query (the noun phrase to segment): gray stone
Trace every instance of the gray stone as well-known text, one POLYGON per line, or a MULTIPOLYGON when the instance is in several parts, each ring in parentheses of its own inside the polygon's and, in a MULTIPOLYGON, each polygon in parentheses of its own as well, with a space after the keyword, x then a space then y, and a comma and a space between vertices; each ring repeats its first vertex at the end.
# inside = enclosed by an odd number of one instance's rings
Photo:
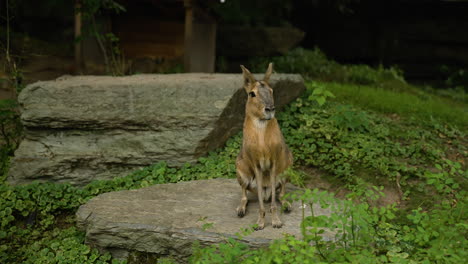
MULTIPOLYGON (((77 214, 77 225, 86 232, 86 242, 91 245, 100 249, 110 251, 115 257, 122 258, 127 257, 129 252, 137 252, 150 253, 160 257, 171 257, 182 263, 192 252, 192 242, 197 241, 204 246, 223 242, 230 237, 236 238, 236 233, 255 224, 258 214, 258 203, 254 195, 250 194, 246 217, 238 218, 235 210, 240 200, 242 190, 235 179, 214 179, 168 184, 156 185, 136 190, 113 192, 100 195, 92 199, 78 209, 77 214), (201 227, 206 223, 211 223, 212 227, 206 230, 201 227)), ((268 245, 272 240, 282 238, 286 233, 301 238, 300 225, 302 218, 302 211, 300 202, 294 202, 290 214, 281 213, 280 218, 284 224, 280 229, 272 228, 270 220, 270 214, 266 213, 266 225, 264 229, 243 237, 241 241, 252 247, 263 247, 268 245)), ((316 206, 314 210, 315 215, 329 215, 330 211, 316 206)), ((334 236, 330 231, 321 235, 327 240, 332 240, 334 236)), ((296 188, 289 186, 289 191, 296 188)), ((305 211, 310 214, 309 208, 305 211)))
MULTIPOLYGON (((15 184, 27 183, 33 180, 67 182, 77 185, 83 185, 95 179, 108 179, 125 175, 136 169, 166 160, 170 166, 179 166, 187 162, 193 162, 210 151, 222 146, 228 138, 241 130, 245 107, 246 95, 242 87, 242 74, 171 74, 169 75, 138 75, 122 77, 96 76, 64 77, 54 81, 38 82, 30 85, 21 92, 19 99, 22 109, 21 120, 25 127, 25 137, 15 154, 9 173, 9 182, 15 184)), ((300 95, 305 89, 302 76, 292 74, 274 74, 271 80, 271 85, 275 90, 276 108, 280 108, 300 95)))

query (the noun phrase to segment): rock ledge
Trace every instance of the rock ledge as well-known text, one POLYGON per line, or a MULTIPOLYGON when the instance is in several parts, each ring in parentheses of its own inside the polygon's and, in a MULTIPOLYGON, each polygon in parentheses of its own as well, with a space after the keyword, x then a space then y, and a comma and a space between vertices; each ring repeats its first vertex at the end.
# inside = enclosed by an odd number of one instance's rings
MULTIPOLYGON (((244 114, 246 95, 242 87, 242 74, 213 74, 189 73, 160 75, 155 74, 118 77, 102 76, 87 76, 63 77, 53 81, 38 82, 27 86, 20 94, 21 120, 25 128, 25 137, 16 151, 10 168, 8 180, 11 184, 29 183, 35 180, 70 183, 74 185, 84 185, 94 180, 110 179, 126 175, 135 170, 164 160, 171 166, 180 166, 187 162, 195 162, 198 158, 219 147, 223 146, 227 139, 241 130, 244 114)), ((275 102, 278 109, 299 96, 306 89, 302 77, 296 74, 273 74, 271 84, 275 91, 275 102)))

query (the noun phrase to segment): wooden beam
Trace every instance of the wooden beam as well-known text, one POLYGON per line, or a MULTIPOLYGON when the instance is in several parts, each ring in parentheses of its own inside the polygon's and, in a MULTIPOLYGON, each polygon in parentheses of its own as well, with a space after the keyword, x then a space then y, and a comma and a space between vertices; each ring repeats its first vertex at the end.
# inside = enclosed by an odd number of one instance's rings
POLYGON ((185 14, 185 22, 184 43, 184 71, 187 72, 191 72, 191 50, 192 46, 193 30, 193 10, 192 1, 190 0, 184 0, 185 14))

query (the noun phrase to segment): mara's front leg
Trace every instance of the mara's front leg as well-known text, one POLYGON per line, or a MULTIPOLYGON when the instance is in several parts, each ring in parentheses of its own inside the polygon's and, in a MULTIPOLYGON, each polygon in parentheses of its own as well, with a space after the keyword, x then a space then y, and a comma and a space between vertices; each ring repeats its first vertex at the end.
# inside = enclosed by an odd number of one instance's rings
POLYGON ((261 169, 256 168, 255 171, 256 180, 257 186, 257 190, 259 206, 259 215, 258 217, 256 230, 261 230, 264 228, 265 224, 265 219, 264 221, 265 216, 265 212, 263 196, 263 173, 259 170, 261 169))
POLYGON ((275 228, 280 228, 282 227, 282 223, 279 217, 277 212, 276 193, 276 184, 278 180, 278 176, 276 172, 275 166, 273 166, 269 176, 270 177, 271 189, 271 206, 270 208, 272 220, 272 226, 275 228))

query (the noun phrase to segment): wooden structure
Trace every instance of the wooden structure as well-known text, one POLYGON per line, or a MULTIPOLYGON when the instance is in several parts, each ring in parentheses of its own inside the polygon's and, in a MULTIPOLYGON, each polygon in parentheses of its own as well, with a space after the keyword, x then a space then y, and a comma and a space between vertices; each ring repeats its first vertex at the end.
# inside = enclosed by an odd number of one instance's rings
POLYGON ((185 14, 185 25, 184 46, 185 50, 184 57, 184 68, 186 72, 214 72, 215 62, 216 38, 216 25, 215 21, 204 9, 197 5, 195 1, 191 0, 184 0, 185 14))
MULTIPOLYGON (((120 39, 120 44, 126 59, 134 61, 144 61, 153 65, 143 72, 151 72, 158 68, 154 65, 172 64, 184 64, 184 72, 214 72, 216 44, 216 21, 204 6, 208 1, 184 0, 121 0, 127 11, 109 18, 112 32, 120 39)), ((88 51, 84 48, 85 60, 95 58, 96 52, 88 51)))

